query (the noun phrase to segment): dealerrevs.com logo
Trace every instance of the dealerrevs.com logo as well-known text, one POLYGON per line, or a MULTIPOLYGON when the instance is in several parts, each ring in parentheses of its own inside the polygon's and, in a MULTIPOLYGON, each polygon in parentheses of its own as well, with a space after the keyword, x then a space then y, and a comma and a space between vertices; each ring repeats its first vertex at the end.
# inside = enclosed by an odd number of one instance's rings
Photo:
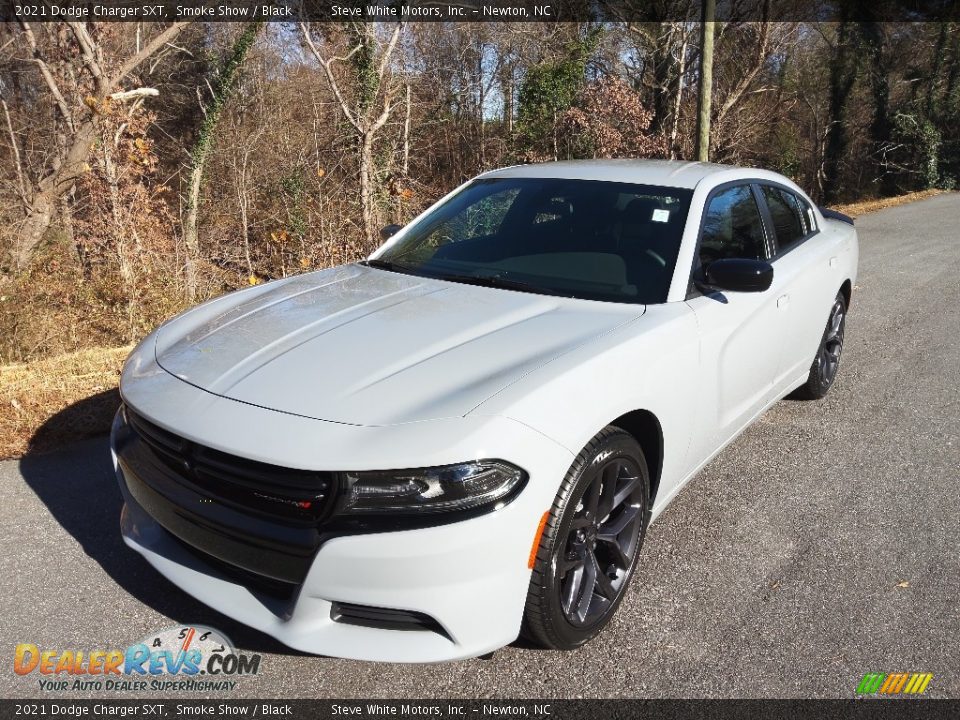
POLYGON ((32 643, 17 644, 14 654, 14 671, 17 675, 37 678, 40 690, 47 692, 70 691, 108 691, 127 692, 151 690, 162 691, 233 691, 238 684, 237 677, 255 675, 259 672, 261 655, 239 653, 224 634, 211 627, 198 626, 175 626, 150 635, 124 649, 43 649, 32 643))
POLYGON ((866 673, 856 690, 856 694, 865 695, 920 695, 925 692, 933 677, 931 673, 866 673))

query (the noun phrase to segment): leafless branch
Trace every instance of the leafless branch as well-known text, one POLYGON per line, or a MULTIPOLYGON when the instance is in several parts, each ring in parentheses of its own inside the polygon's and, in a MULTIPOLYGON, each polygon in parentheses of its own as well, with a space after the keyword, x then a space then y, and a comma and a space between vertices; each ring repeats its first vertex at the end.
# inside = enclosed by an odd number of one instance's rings
POLYGON ((346 61, 363 47, 360 43, 352 49, 344 57, 332 57, 326 61, 313 41, 306 23, 301 23, 300 25, 305 42, 324 72, 344 115, 353 127, 359 132, 363 133, 363 128, 359 119, 350 108, 342 93, 331 68, 332 63, 346 61))
POLYGON ((154 88, 148 88, 139 88, 127 91, 120 91, 112 93, 108 97, 112 100, 121 102, 133 99, 141 99, 147 97, 155 97, 159 95, 159 91, 154 88))
POLYGON ((15 168, 18 184, 19 194, 25 214, 28 210, 29 206, 29 200, 26 187, 18 145, 12 124, 7 104, 5 100, 0 98, 6 122, 15 163, 15 168))
POLYGON ((96 57, 96 43, 89 34, 84 23, 74 21, 68 23, 80 46, 85 66, 93 78, 96 84, 98 93, 102 96, 107 94, 106 78, 96 57))
POLYGON ((189 26, 191 22, 178 22, 171 25, 155 37, 138 52, 121 65, 119 71, 112 76, 109 83, 109 87, 116 87, 124 78, 135 70, 143 62, 159 51, 173 40, 185 29, 189 26))
POLYGON ((75 129, 72 114, 66 101, 50 71, 48 66, 41 56, 35 36, 29 23, 22 20, 20 22, 32 52, 34 61, 37 65, 46 84, 54 98, 60 112, 72 133, 75 129))
MULTIPOLYGON (((716 123, 720 123, 731 109, 737 104, 753 82, 759 72, 765 64, 769 48, 770 34, 770 23, 762 22, 757 24, 758 37, 756 49, 751 66, 727 95, 716 116, 716 123)), ((764 3, 764 18, 768 16, 769 0, 764 3)))

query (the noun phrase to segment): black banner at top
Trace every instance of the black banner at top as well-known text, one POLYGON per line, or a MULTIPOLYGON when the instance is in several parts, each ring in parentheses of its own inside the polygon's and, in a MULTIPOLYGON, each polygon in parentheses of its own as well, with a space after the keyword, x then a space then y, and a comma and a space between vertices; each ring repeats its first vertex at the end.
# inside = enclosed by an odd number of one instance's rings
MULTIPOLYGON (((119 22, 161 22, 184 21, 221 22, 331 22, 354 21, 387 22, 696 22, 702 18, 701 0, 368 0, 166 0, 0 0, 0 17, 3 21, 52 22, 71 20, 119 22)), ((960 20, 960 0, 717 0, 715 20, 720 21, 790 21, 829 22, 843 20, 890 22, 945 21, 960 20)))

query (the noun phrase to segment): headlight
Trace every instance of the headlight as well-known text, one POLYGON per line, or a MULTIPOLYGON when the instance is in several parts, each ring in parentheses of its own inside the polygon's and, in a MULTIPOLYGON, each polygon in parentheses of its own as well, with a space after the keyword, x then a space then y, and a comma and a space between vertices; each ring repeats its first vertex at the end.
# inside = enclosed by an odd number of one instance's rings
POLYGON ((524 471, 502 460, 483 460, 462 464, 411 470, 364 472, 346 472, 342 474, 346 498, 341 512, 352 514, 388 512, 392 513, 413 514, 464 510, 497 503, 506 498, 521 487, 526 478, 524 471))

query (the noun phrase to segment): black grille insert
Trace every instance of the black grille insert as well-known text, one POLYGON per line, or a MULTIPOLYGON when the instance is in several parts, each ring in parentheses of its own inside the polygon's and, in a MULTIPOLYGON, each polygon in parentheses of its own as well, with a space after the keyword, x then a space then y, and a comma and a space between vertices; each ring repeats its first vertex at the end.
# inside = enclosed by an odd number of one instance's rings
POLYGON ((291 469, 243 458, 194 443, 161 428, 132 412, 127 408, 128 422, 137 434, 153 451, 156 457, 178 475, 218 501, 245 511, 283 520, 289 523, 316 526, 330 511, 336 488, 333 473, 291 469))
POLYGON ((320 529, 333 510, 337 493, 336 474, 285 468, 224 453, 190 441, 156 425, 125 408, 125 423, 116 430, 114 445, 123 474, 123 482, 132 499, 178 540, 194 549, 202 560, 223 562, 221 570, 240 580, 245 586, 278 598, 293 597, 306 575, 322 539, 320 529))
POLYGON ((336 622, 380 629, 407 631, 431 631, 453 641, 449 635, 435 619, 421 612, 368 606, 348 603, 334 602, 331 607, 331 619, 336 622))

